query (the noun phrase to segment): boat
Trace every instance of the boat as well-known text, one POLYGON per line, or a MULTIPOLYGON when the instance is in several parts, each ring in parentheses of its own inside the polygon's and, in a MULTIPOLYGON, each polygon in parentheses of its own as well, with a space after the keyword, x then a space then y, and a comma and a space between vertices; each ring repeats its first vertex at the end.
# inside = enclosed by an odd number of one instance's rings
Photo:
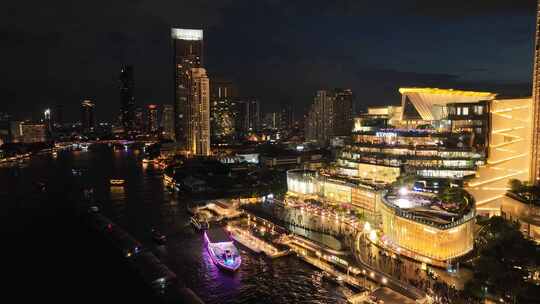
POLYGON ((152 238, 154 242, 160 245, 162 245, 166 243, 167 239, 166 235, 163 234, 157 230, 153 228, 152 228, 151 232, 152 234, 152 238))
POLYGON ((125 181, 124 179, 110 179, 110 184, 114 186, 120 186, 124 185, 125 181))
POLYGON ((99 207, 97 205, 93 205, 89 207, 88 212, 91 213, 99 213, 100 211, 99 207))
POLYGON ((45 192, 47 188, 47 184, 44 182, 38 182, 34 185, 36 185, 36 189, 41 192, 45 192))
POLYGON ((195 215, 190 218, 190 221, 193 226, 199 230, 205 230, 209 228, 209 224, 206 218, 201 217, 197 215, 195 215))
POLYGON ((212 260, 215 265, 224 270, 235 272, 241 265, 241 257, 238 250, 225 231, 221 227, 204 231, 205 244, 212 260))

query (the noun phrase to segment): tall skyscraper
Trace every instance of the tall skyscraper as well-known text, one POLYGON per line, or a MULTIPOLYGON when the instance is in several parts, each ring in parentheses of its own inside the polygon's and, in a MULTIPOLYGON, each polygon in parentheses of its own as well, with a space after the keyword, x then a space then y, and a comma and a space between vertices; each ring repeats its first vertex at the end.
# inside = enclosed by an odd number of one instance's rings
POLYGON ((262 120, 262 124, 261 127, 266 130, 275 130, 279 129, 281 120, 281 112, 272 112, 268 113, 265 113, 262 120))
POLYGON ((47 128, 48 133, 52 132, 53 128, 53 123, 51 114, 51 110, 52 109, 48 108, 44 110, 43 117, 43 121, 47 128))
POLYGON ((147 106, 147 132, 150 133, 156 133, 158 129, 158 106, 153 104, 151 104, 147 106))
POLYGON ((535 32, 535 48, 534 55, 533 78, 533 87, 532 91, 533 105, 533 121, 532 152, 530 174, 530 181, 534 183, 540 182, 540 2, 538 2, 535 32))
POLYGON ((323 90, 317 91, 314 101, 309 110, 306 120, 306 139, 324 145, 328 144, 332 136, 342 136, 350 134, 352 130, 352 90, 335 89, 331 91, 327 90, 323 90))
POLYGON ((211 129, 212 141, 226 141, 232 139, 235 133, 236 105, 236 92, 233 83, 229 81, 219 80, 213 80, 212 78, 211 89, 210 107, 211 129))
POLYGON ((210 155, 210 103, 209 105, 210 94, 209 79, 204 68, 191 68, 189 71, 189 79, 191 79, 191 83, 189 85, 188 105, 186 113, 187 127, 187 145, 189 152, 193 155, 200 155, 205 156, 210 155))
POLYGON ((52 111, 52 119, 54 128, 60 128, 62 127, 64 123, 63 118, 63 105, 56 105, 52 111))
POLYGON ((246 98, 242 98, 237 101, 236 106, 236 111, 237 113, 235 126, 238 137, 244 137, 250 133, 260 131, 261 124, 260 109, 260 104, 258 100, 254 99, 246 98))
POLYGON ((279 115, 279 119, 277 127, 282 136, 287 136, 291 134, 293 129, 293 112, 292 105, 289 103, 282 103, 280 107, 281 109, 279 115))
POLYGON ((162 137, 168 139, 174 139, 174 109, 172 105, 163 105, 162 108, 162 114, 161 125, 163 132, 162 137))
POLYGON ((13 141, 13 138, 11 130, 11 118, 9 114, 0 112, 0 145, 4 143, 11 142, 13 141))
POLYGON ((144 113, 143 108, 139 107, 136 107, 134 111, 134 115, 133 130, 134 130, 141 133, 142 132, 145 130, 144 113))
POLYGON ((83 132, 87 133, 93 131, 95 126, 94 109, 95 105, 93 101, 91 100, 84 100, 81 104, 81 118, 82 128, 83 132))
POLYGON ((247 120, 247 126, 248 130, 253 131, 255 132, 260 130, 260 104, 258 100, 253 99, 246 102, 247 108, 248 117, 247 120))
POLYGON ((333 126, 333 112, 334 96, 329 91, 323 90, 319 90, 315 95, 313 104, 312 104, 308 113, 306 128, 306 139, 308 140, 317 142, 321 144, 327 144, 331 135, 331 130, 333 126))
MULTIPOLYGON (((195 29, 190 29, 172 28, 171 33, 173 53, 175 91, 174 92, 174 117, 175 135, 176 141, 182 144, 187 144, 187 132, 186 132, 188 120, 186 113, 188 110, 188 98, 190 94, 190 89, 191 81, 190 77, 192 68, 198 68, 203 66, 203 30, 195 29)), ((186 145, 186 147, 189 151, 192 148, 186 145)))
POLYGON ((120 90, 121 112, 121 122, 126 132, 132 131, 134 129, 135 121, 135 101, 133 93, 134 89, 134 82, 133 67, 129 65, 126 65, 121 68, 119 80, 120 82, 120 90))
POLYGON ((334 89, 335 98, 334 115, 335 116, 334 121, 335 124, 333 136, 347 136, 351 134, 353 126, 353 95, 352 90, 348 89, 334 89))

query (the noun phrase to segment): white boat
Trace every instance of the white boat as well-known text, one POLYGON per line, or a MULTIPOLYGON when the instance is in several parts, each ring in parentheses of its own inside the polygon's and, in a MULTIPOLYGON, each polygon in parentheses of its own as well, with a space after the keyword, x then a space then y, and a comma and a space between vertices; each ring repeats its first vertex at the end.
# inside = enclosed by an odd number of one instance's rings
POLYGON ((209 254, 214 264, 221 268, 225 270, 232 271, 236 271, 240 267, 241 263, 241 257, 238 250, 223 229, 224 228, 216 228, 218 229, 207 230, 204 232, 205 244, 207 248, 209 254))

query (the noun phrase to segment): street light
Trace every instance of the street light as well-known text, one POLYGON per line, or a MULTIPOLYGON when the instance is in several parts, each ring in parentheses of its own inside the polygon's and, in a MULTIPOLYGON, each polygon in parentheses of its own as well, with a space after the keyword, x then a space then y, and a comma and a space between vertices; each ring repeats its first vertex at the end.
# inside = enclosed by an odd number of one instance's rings
POLYGON ((371 231, 371 226, 369 222, 365 222, 364 227, 364 232, 368 232, 371 231))
POLYGON ((401 187, 399 190, 399 194, 402 196, 404 196, 408 194, 408 189, 405 187, 401 187))

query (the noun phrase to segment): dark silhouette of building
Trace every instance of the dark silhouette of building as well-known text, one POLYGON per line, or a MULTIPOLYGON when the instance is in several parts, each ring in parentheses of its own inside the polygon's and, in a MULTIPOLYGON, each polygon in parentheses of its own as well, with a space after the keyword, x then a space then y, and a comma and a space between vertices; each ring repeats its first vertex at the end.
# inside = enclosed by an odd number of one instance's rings
POLYGON ((133 130, 139 133, 142 133, 145 129, 144 113, 143 108, 139 107, 136 107, 134 111, 134 125, 133 130))
POLYGON ((161 125, 163 132, 162 137, 166 139, 174 139, 174 110, 172 105, 167 104, 162 106, 162 114, 161 125))
POLYGON ((171 28, 171 33, 174 69, 174 82, 175 86, 174 95, 174 115, 175 137, 176 141, 183 145, 187 144, 187 136, 186 132, 188 116, 188 100, 190 93, 190 84, 191 86, 190 71, 193 68, 198 68, 203 66, 203 30, 191 29, 171 28))
POLYGON ((258 100, 254 99, 243 99, 238 102, 240 126, 241 126, 240 131, 245 135, 251 132, 256 132, 260 130, 260 104, 258 100))
POLYGON ((81 118, 82 130, 84 133, 88 133, 93 131, 95 126, 94 107, 96 106, 92 100, 84 100, 81 104, 81 118))
POLYGON ((52 111, 52 117, 53 125, 55 129, 58 129, 62 127, 64 123, 63 113, 63 109, 64 109, 63 105, 56 105, 52 111))
POLYGON ((135 101, 133 93, 134 91, 134 72, 133 67, 129 65, 124 65, 126 66, 122 66, 119 79, 120 83, 120 90, 121 112, 121 123, 127 133, 133 130, 135 125, 135 101))
POLYGON ((282 137, 286 137, 290 135, 291 135, 293 128, 293 109, 291 103, 282 103, 280 107, 279 120, 277 128, 282 135, 282 137))
POLYGON ((336 89, 332 90, 318 90, 314 98, 314 101, 309 110, 305 124, 306 129, 305 134, 307 140, 316 142, 322 145, 327 145, 333 136, 343 136, 350 135, 352 131, 352 108, 353 98, 352 91, 348 89, 336 89))
POLYGON ((348 89, 335 89, 334 92, 335 96, 334 117, 334 136, 347 136, 351 134, 353 126, 353 95, 352 90, 348 89))
POLYGON ((12 142, 13 140, 13 136, 11 130, 11 117, 9 114, 0 112, 0 145, 4 143, 12 142))

